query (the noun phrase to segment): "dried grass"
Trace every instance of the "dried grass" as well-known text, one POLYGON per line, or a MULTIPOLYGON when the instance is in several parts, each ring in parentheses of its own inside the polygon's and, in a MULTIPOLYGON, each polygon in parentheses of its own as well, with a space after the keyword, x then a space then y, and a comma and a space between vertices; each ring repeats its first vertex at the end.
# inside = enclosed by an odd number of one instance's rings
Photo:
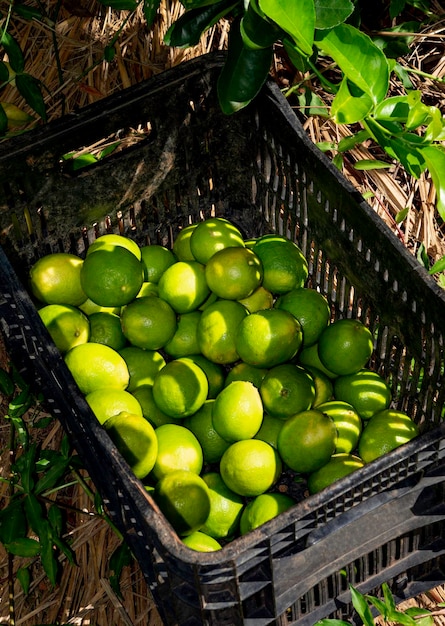
MULTIPOLYGON (((189 50, 169 49, 162 44, 165 32, 183 10, 178 1, 164 0, 151 33, 146 30, 141 9, 131 16, 112 12, 93 0, 64 0, 55 21, 28 21, 14 18, 12 32, 25 52, 27 71, 43 82, 49 118, 54 119, 163 71, 192 57, 227 46, 228 24, 224 22, 212 28, 195 48, 189 50), (104 61, 104 49, 122 26, 122 19, 126 20, 115 46, 115 59, 111 62, 104 61)), ((76 555, 77 565, 73 566, 62 559, 62 577, 56 589, 50 587, 43 573, 34 565, 35 576, 29 595, 25 597, 16 582, 16 624, 54 623, 58 620, 67 624, 113 626, 160 625, 160 620, 152 604, 147 587, 137 565, 125 568, 122 581, 123 598, 119 600, 109 585, 108 559, 117 544, 117 538, 104 521, 90 514, 91 503, 81 488, 75 485, 69 495, 69 537, 76 555)), ((362 193, 371 192, 369 203, 414 254, 423 242, 433 261, 445 254, 443 227, 434 210, 434 190, 428 176, 415 181, 394 164, 387 170, 358 171, 354 167, 355 161, 382 157, 374 145, 355 147, 344 161, 343 172, 362 193), (404 221, 398 225, 396 216, 405 208, 409 210, 404 221)), ((427 102, 445 109, 445 58, 444 51, 445 11, 438 0, 433 0, 433 8, 441 18, 434 26, 417 35, 411 54, 401 62, 415 71, 413 78, 416 87, 421 89, 427 102), (423 73, 441 79, 436 81, 423 73)), ((325 141, 336 142, 352 133, 347 127, 337 126, 325 118, 308 117, 304 126, 314 142, 325 141)), ((8 623, 7 557, 0 545, 0 624, 8 623)), ((409 602, 424 607, 432 607, 445 600, 444 588, 440 587, 409 602)), ((290 75, 285 62, 277 49, 274 76, 283 82, 283 66, 287 71, 285 86, 303 78, 294 73, 290 75)), ((26 105, 14 87, 10 86, 1 95, 2 101, 11 102, 26 109, 26 105)), ((0 435, 3 453, 0 459, 0 472, 4 477, 8 462, 6 440, 7 432, 3 426, 0 435)), ((57 426, 46 434, 48 445, 57 446, 61 433, 57 426)), ((57 0, 44 0, 42 4, 50 15, 58 5, 57 0)), ((6 484, 0 481, 0 502, 7 497, 6 484)), ((0 12, 5 15, 10 1, 0 0, 0 12)), ((444 617, 436 616, 436 624, 445 624, 444 617)), ((22 564, 21 559, 15 559, 15 567, 22 564)), ((0 356, 6 357, 0 346, 0 356)))

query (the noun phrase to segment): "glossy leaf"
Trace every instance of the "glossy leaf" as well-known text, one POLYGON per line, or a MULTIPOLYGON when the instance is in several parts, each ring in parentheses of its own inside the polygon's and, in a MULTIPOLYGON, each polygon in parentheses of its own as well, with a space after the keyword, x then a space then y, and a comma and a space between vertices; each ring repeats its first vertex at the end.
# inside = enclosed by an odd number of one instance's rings
POLYGON ((332 103, 331 110, 331 115, 337 124, 351 124, 360 121, 366 117, 372 108, 372 101, 370 97, 367 93, 363 93, 359 96, 356 96, 351 93, 351 86, 345 77, 341 83, 338 91, 332 103))
POLYGON ((23 72, 25 65, 24 56, 20 47, 15 38, 9 33, 5 31, 0 31, 0 44, 8 54, 8 59, 12 70, 17 73, 23 72))
POLYGON ((330 29, 345 21, 352 13, 354 9, 353 3, 349 0, 314 0, 316 19, 315 27, 318 29, 330 29))
POLYGON ((431 145, 422 148, 421 152, 425 160, 436 190, 437 201, 436 202, 438 211, 442 219, 445 219, 445 150, 438 146, 431 145))
POLYGON ((132 11, 136 10, 138 3, 134 0, 98 0, 99 3, 105 6, 109 7, 114 10, 127 10, 132 11))
POLYGON ((308 56, 312 54, 315 25, 315 9, 313 0, 300 0, 296 3, 295 0, 259 0, 260 9, 273 21, 291 37, 302 53, 308 56))
POLYGON ((445 119, 440 110, 436 107, 430 107, 430 120, 426 129, 424 137, 426 141, 445 141, 445 119))
POLYGON ((375 159, 363 159, 354 164, 354 168, 359 171, 365 171, 381 169, 387 169, 391 167, 391 164, 375 159))
POLYGON ((396 96, 387 98, 377 105, 373 113, 373 117, 378 120, 387 120, 405 122, 408 118, 410 107, 407 96, 396 96))
POLYGON ((429 610, 421 607, 413 606, 406 609, 405 613, 409 616, 415 618, 415 622, 416 626, 434 626, 435 620, 433 615, 431 615, 429 610))
POLYGON ((342 24, 328 31, 318 31, 316 45, 334 60, 347 78, 369 96, 375 105, 382 101, 388 91, 389 83, 389 67, 385 56, 366 34, 347 24, 342 24))
POLYGON ((374 620, 371 611, 367 602, 364 596, 357 590, 351 585, 350 586, 351 596, 353 605, 358 614, 363 622, 364 626, 374 626, 374 620))
POLYGON ((248 47, 254 49, 267 48, 274 44, 274 42, 281 38, 282 30, 268 19, 261 16, 249 5, 246 12, 241 20, 240 29, 244 44, 248 47))
POLYGON ((28 558, 37 556, 39 554, 41 547, 39 542, 31 538, 26 537, 22 537, 12 541, 12 542, 5 544, 5 547, 8 552, 14 555, 22 557, 28 557, 28 558))
POLYGON ((219 100, 222 111, 229 115, 241 109, 251 102, 259 92, 266 80, 270 69, 272 58, 272 47, 258 50, 249 49, 243 43, 239 28, 234 24, 231 29, 228 55, 218 79, 217 87, 219 100))
POLYGON ((422 95, 419 90, 414 90, 407 94, 407 99, 409 107, 409 112, 406 123, 406 130, 414 130, 421 126, 427 124, 431 114, 429 107, 423 103, 421 99, 422 95))
POLYGON ((188 11, 178 18, 168 30, 164 38, 164 43, 169 46, 184 48, 193 46, 198 44, 203 33, 215 24, 233 8, 238 3, 231 0, 224 0, 213 5, 188 11))
POLYGON ((25 99, 28 105, 41 117, 44 122, 47 118, 46 109, 41 89, 40 82, 29 74, 23 73, 17 75, 15 78, 17 88, 20 93, 25 99))

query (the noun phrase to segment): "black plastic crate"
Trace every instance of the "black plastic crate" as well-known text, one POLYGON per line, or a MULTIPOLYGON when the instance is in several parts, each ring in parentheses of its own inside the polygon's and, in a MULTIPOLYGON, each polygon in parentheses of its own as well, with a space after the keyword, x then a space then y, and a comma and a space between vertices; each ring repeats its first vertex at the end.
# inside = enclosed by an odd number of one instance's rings
POLYGON ((44 392, 48 409, 60 419, 117 524, 137 558, 165 624, 188 625, 311 625, 326 615, 344 618, 352 615, 348 582, 363 592, 375 592, 385 580, 399 600, 445 582, 445 502, 444 343, 445 295, 350 185, 310 141, 275 84, 267 84, 252 106, 228 118, 220 112, 216 95, 216 80, 223 58, 220 54, 198 58, 37 130, 0 144, 0 286, 0 323, 9 352, 22 374, 44 392), (88 243, 103 232, 121 232, 144 244, 148 242, 170 245, 179 227, 214 214, 232 219, 248 237, 275 231, 296 240, 306 255, 310 266, 309 285, 320 290, 332 303, 334 317, 358 317, 369 326, 376 340, 372 367, 388 380, 396 408, 407 411, 419 425, 423 435, 313 496, 304 498, 287 512, 215 553, 195 553, 184 546, 95 419, 45 330, 25 288, 28 268, 41 254, 62 250, 83 254, 88 243), (123 137, 130 128, 148 130, 131 146, 89 167, 71 173, 61 156, 107 137, 123 137))

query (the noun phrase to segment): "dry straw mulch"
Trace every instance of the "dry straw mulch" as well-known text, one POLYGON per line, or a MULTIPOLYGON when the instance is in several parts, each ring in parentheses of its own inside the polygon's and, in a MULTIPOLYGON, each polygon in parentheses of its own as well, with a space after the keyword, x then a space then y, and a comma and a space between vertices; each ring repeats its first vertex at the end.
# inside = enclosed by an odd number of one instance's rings
MULTIPOLYGON (((165 32, 183 10, 179 2, 164 0, 152 30, 147 32, 141 10, 131 15, 114 13, 94 0, 42 0, 41 4, 54 19, 28 21, 14 17, 9 29, 20 43, 26 58, 26 70, 44 83, 49 119, 54 119, 163 71, 192 57, 227 46, 228 23, 218 24, 203 37, 199 45, 190 50, 169 49, 162 44, 165 32), (104 60, 104 49, 122 28, 115 45, 115 59, 110 63, 104 60)), ((50 587, 43 572, 34 567, 35 576, 29 596, 25 597, 16 582, 16 624, 32 625, 57 623, 106 626, 159 625, 160 621, 150 599, 148 590, 137 565, 125 568, 122 580, 122 599, 116 596, 109 583, 108 559, 119 541, 105 521, 92 514, 93 506, 83 489, 74 486, 67 497, 69 516, 68 532, 77 560, 76 567, 62 561, 61 581, 56 590, 50 587)), ((445 254, 443 226, 434 209, 435 193, 428 175, 414 181, 396 164, 385 170, 357 171, 353 164, 360 159, 384 158, 378 148, 371 144, 354 148, 346 157, 342 171, 362 193, 366 193, 373 208, 414 254, 423 242, 433 262, 445 254), (402 223, 397 223, 397 215, 405 208, 410 209, 402 223)), ((426 102, 445 109, 445 10, 439 0, 432 0, 432 6, 439 19, 425 31, 415 36, 410 54, 400 62, 412 71, 413 86, 422 90, 426 102)), ((307 132, 314 142, 326 141, 335 143, 352 132, 349 128, 335 125, 327 118, 306 115, 300 109, 307 132)), ((290 68, 281 50, 277 47, 272 75, 284 87, 297 84, 305 78, 290 68)), ((9 623, 8 594, 8 560, 0 546, 0 624, 9 623)), ((445 590, 440 587, 409 602, 430 608, 445 600, 445 590)), ((0 427, 0 474, 5 477, 8 467, 7 428, 3 423, 0 427)), ((0 99, 27 109, 15 88, 11 86, 1 92, 0 99)), ((59 426, 54 426, 45 435, 45 445, 57 447, 62 434, 59 426)), ((329 106, 329 98, 317 84, 307 82, 329 106)), ((0 14, 7 15, 9 0, 0 0, 0 14)), ((0 502, 7 496, 5 483, 0 483, 0 502)), ((436 623, 445 623, 441 616, 436 616, 436 623)), ((4 365, 7 357, 0 347, 4 365)), ((291 105, 296 106, 296 98, 290 98, 291 105)), ((393 84, 394 94, 399 88, 393 84)), ((5 59, 0 48, 0 59, 5 59)))

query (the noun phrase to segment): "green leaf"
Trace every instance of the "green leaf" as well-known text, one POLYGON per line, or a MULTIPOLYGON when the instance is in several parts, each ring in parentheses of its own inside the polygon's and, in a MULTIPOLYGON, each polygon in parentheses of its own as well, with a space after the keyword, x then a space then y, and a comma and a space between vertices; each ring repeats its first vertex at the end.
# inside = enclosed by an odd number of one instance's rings
POLYGON ((409 207, 405 207, 405 208, 401 210, 396 214, 395 219, 396 223, 399 224, 406 218, 409 212, 409 207))
POLYGON ((127 10, 132 11, 136 10, 138 3, 134 0, 98 0, 99 3, 103 5, 111 8, 114 10, 127 10))
POLYGON ((114 45, 106 45, 104 49, 104 59, 109 63, 113 61, 115 57, 116 53, 116 49, 115 49, 114 45))
POLYGON ((445 150, 438 146, 426 146, 421 149, 421 153, 425 161, 435 187, 437 200, 436 201, 437 209, 442 219, 445 220, 445 150))
POLYGON ((414 130, 421 126, 427 124, 430 118, 431 114, 430 108, 421 101, 421 92, 417 90, 410 92, 407 97, 409 108, 409 112, 405 126, 407 130, 414 130))
POLYGON ((88 166, 89 165, 96 163, 98 159, 92 154, 84 154, 72 159, 72 168, 74 171, 88 166))
POLYGON ((71 565, 75 565, 76 563, 75 554, 68 544, 60 537, 56 535, 53 535, 52 539, 55 545, 66 557, 71 565))
POLYGON ((40 538, 44 537, 48 530, 49 521, 43 516, 43 510, 40 503, 34 494, 31 493, 27 495, 24 502, 26 517, 31 528, 40 538))
POLYGON ((347 24, 341 24, 328 31, 318 31, 316 45, 327 54, 333 58, 347 78, 369 96, 376 106, 386 95, 389 85, 389 67, 385 56, 366 34, 347 24))
POLYGON ((387 169, 391 167, 391 164, 375 159, 363 159, 354 164, 354 168, 359 171, 365 171, 381 169, 387 169))
POLYGON ((315 9, 313 0, 299 0, 299 3, 294 0, 259 0, 259 6, 262 11, 283 30, 288 33, 302 53, 308 56, 312 55, 312 49, 314 40, 315 20, 315 9))
POLYGON ((25 388, 10 401, 8 408, 8 417, 19 417, 23 416, 32 404, 32 398, 28 388, 25 388))
POLYGON ((46 108, 41 89, 41 83, 28 73, 17 74, 15 78, 17 88, 20 93, 25 99, 28 105, 41 117, 43 121, 47 120, 46 108))
MULTIPOLYGON (((375 121, 369 118, 361 123, 369 130, 373 137, 386 152, 391 157, 400 161, 410 175, 419 178, 421 174, 426 168, 426 162, 423 156, 423 148, 415 145, 414 136, 407 133, 402 133, 398 136, 391 135, 391 130, 397 133, 400 129, 396 126, 394 129, 389 122, 385 126, 380 122, 375 121)), ((417 140, 422 140, 418 136, 417 140)))
POLYGON ((368 601, 377 608, 381 615, 385 617, 385 622, 388 614, 389 614, 389 610, 385 602, 379 598, 370 595, 366 595, 365 597, 367 601, 368 601))
POLYGON ((22 557, 34 557, 38 555, 41 547, 39 542, 31 538, 25 537, 14 540, 9 543, 5 544, 5 547, 8 552, 14 555, 22 557))
POLYGON ((132 553, 126 543, 121 543, 113 552, 110 558, 109 567, 113 574, 109 576, 110 583, 113 589, 118 596, 121 597, 120 582, 120 578, 124 567, 129 565, 132 563, 133 559, 132 553))
POLYGON ((431 268, 429 269, 429 273, 432 275, 440 272, 445 271, 445 256, 444 256, 439 259, 439 260, 435 262, 431 268))
POLYGON ((373 117, 378 120, 385 121, 396 121, 405 122, 408 118, 410 107, 407 96, 393 96, 385 99, 374 108, 373 117))
POLYGON ((0 29, 1 34, 0 39, 0 45, 4 48, 8 55, 9 64, 14 72, 19 73, 23 72, 25 65, 24 56, 20 47, 14 37, 7 32, 0 29))
POLYGON ((391 71, 395 73, 397 77, 401 80, 403 87, 407 90, 414 88, 411 81, 409 72, 403 67, 399 63, 395 63, 391 66, 391 61, 392 60, 388 59, 390 65, 391 71))
POLYGON ((57 485, 61 477, 64 475, 69 464, 69 460, 63 457, 59 457, 50 467, 40 479, 37 483, 34 488, 34 493, 37 495, 41 494, 57 485))
POLYGON ((238 25, 232 24, 230 35, 228 55, 218 79, 217 87, 219 101, 222 111, 229 115, 241 109, 251 102, 259 92, 266 80, 270 69, 272 58, 272 47, 258 50, 253 50, 244 46, 238 25))
POLYGON ((54 504, 49 507, 48 512, 48 519, 54 532, 58 536, 62 535, 63 528, 63 516, 60 507, 54 504))
POLYGON ((358 614, 363 622, 364 626, 374 626, 374 620, 371 611, 367 602, 364 596, 356 589, 351 585, 350 586, 351 596, 353 605, 358 614))
POLYGON ((351 124, 363 120, 372 109, 372 101, 370 97, 367 93, 363 93, 359 96, 355 96, 351 93, 350 86, 346 77, 342 81, 339 89, 332 103, 331 110, 331 115, 337 124, 351 124))
POLYGON ((0 102, 6 114, 8 122, 8 126, 12 127, 21 126, 33 120, 34 118, 24 111, 12 103, 4 102, 0 102))
POLYGON ((328 117, 327 107, 317 94, 314 93, 310 88, 306 87, 303 91, 297 94, 297 98, 299 107, 305 115, 310 116, 315 116, 328 117))
POLYGON ((15 2, 13 6, 13 11, 22 18, 25 19, 30 20, 34 19, 42 21, 44 18, 44 16, 40 10, 27 4, 15 2))
POLYGON ((344 158, 342 154, 341 153, 337 153, 334 157, 332 161, 335 167, 340 171, 342 171, 344 162, 344 158))
POLYGON ((425 140, 430 142, 435 141, 441 141, 445 140, 445 119, 442 115, 441 111, 436 107, 429 107, 430 116, 430 120, 425 132, 424 136, 425 140))
POLYGON ((431 612, 427 609, 415 606, 407 608, 405 612, 408 616, 415 618, 415 622, 416 626, 434 626, 435 621, 433 616, 428 614, 431 612))
POLYGON ((153 24, 160 5, 162 0, 144 0, 143 7, 144 16, 147 24, 147 28, 151 28, 153 24))
POLYGON ((225 0, 210 6, 192 10, 185 13, 175 21, 173 25, 168 30, 164 38, 164 43, 169 46, 183 48, 190 47, 198 44, 203 33, 215 24, 233 8, 238 3, 231 0, 225 0))
POLYGON ((398 16, 402 12, 405 7, 406 3, 406 0, 391 0, 390 3, 390 18, 393 19, 398 16))
POLYGON ((420 26, 420 22, 410 21, 412 22, 402 22, 391 28, 387 28, 381 31, 379 35, 373 37, 374 43, 383 51, 388 58, 395 59, 406 56, 410 51, 410 47, 414 39, 414 35, 404 35, 408 32, 417 32, 420 26), (396 36, 398 32, 401 36, 396 36))
POLYGON ((439 274, 439 275, 436 280, 437 280, 438 285, 443 289, 445 289, 445 274, 439 274))
POLYGON ((315 27, 318 29, 329 29, 343 23, 352 13, 354 9, 353 3, 349 0, 314 0, 316 19, 315 27))
POLYGON ((327 142, 319 142, 316 144, 317 148, 321 150, 322 152, 326 152, 330 151, 337 150, 337 144, 334 143, 336 142, 331 142, 325 141, 327 142))
POLYGON ((365 130, 362 130, 348 137, 342 138, 338 144, 338 149, 340 152, 344 152, 348 151, 353 148, 357 145, 363 142, 370 138, 369 132, 365 130))
POLYGON ((382 585, 382 589, 385 601, 386 606, 392 611, 396 609, 396 605, 393 596, 387 583, 383 583, 382 585))
POLYGON ((280 39, 283 31, 268 19, 261 16, 253 9, 250 3, 247 10, 241 20, 240 29, 244 44, 248 47, 254 49, 267 48, 274 44, 274 42, 280 39))
POLYGON ((9 79, 9 71, 8 67, 4 61, 0 61, 0 83, 6 83, 9 79))
POLYGON ((51 535, 49 532, 40 537, 40 543, 41 547, 40 556, 41 562, 47 576, 53 586, 56 585, 59 566, 53 546, 53 540, 51 535))
POLYGON ((0 511, 0 542, 6 544, 11 542, 16 539, 26 536, 28 527, 21 500, 13 500, 9 505, 0 511))
POLYGON ((20 567, 16 573, 16 577, 20 584, 22 588, 24 595, 28 595, 31 581, 31 576, 28 567, 20 567))
POLYGON ((36 443, 34 442, 29 447, 17 460, 15 464, 16 470, 21 474, 21 484, 25 493, 30 493, 34 485, 33 475, 35 467, 36 443))
POLYGON ((294 66, 296 68, 303 73, 309 70, 309 65, 307 61, 307 55, 302 54, 298 47, 296 45, 290 38, 286 36, 282 40, 285 50, 288 55, 291 62, 294 66))
POLYGON ((417 252, 416 257, 419 262, 425 269, 429 270, 429 260, 428 256, 426 252, 426 248, 422 242, 417 252))

